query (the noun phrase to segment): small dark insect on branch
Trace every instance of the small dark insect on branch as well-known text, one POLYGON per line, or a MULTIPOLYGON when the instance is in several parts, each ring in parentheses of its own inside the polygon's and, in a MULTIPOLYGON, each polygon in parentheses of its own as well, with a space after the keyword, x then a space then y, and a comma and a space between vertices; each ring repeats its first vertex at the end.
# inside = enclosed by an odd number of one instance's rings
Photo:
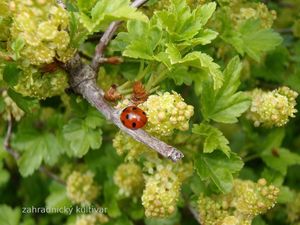
POLYGON ((277 148, 273 148, 271 151, 273 156, 279 158, 280 156, 279 150, 277 148))

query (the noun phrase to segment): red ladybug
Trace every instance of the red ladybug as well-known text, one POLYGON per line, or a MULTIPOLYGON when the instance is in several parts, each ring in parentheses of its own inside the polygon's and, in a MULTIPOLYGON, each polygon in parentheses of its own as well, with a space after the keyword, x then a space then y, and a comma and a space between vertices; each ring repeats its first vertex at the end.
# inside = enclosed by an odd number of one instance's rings
POLYGON ((147 117, 145 112, 141 109, 135 106, 127 106, 122 112, 120 116, 120 119, 124 126, 130 129, 134 129, 133 130, 141 128, 147 123, 147 117))

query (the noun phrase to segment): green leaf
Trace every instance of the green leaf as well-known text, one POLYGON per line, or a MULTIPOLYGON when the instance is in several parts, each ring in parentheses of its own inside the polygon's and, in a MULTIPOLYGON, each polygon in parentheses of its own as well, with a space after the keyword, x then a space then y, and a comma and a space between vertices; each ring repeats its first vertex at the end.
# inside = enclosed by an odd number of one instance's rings
POLYGON ((77 5, 80 11, 84 12, 88 12, 93 8, 97 1, 98 0, 78 0, 77 3, 77 5))
MULTIPOLYGON (((121 215, 121 216, 115 219, 113 223, 113 225, 134 225, 134 223, 125 215, 121 215)), ((109 225, 110 225, 110 223, 106 224, 109 225)))
POLYGON ((0 187, 4 186, 9 180, 10 176, 9 172, 5 169, 3 167, 3 163, 0 158, 0 187))
POLYGON ((67 150, 68 155, 72 156, 81 157, 86 154, 89 150, 90 148, 95 149, 96 149, 100 148, 102 141, 102 131, 99 129, 94 129, 90 127, 89 126, 89 122, 85 122, 87 121, 81 119, 75 118, 76 119, 71 119, 63 128, 63 134, 65 138, 70 144, 70 149, 67 150))
POLYGON ((0 225, 19 225, 20 222, 21 212, 19 208, 12 209, 12 208, 6 205, 0 205, 0 225))
POLYGON ((267 223, 263 220, 261 216, 257 216, 253 219, 252 224, 253 225, 267 225, 267 223))
POLYGON ((247 54, 253 59, 259 62, 263 54, 276 48, 276 46, 280 45, 283 39, 278 33, 270 29, 264 29, 260 27, 260 20, 249 19, 247 20, 239 26, 237 31, 229 31, 221 36, 224 40, 234 46, 235 49, 242 55, 247 54))
POLYGON ((66 187, 62 185, 55 182, 52 182, 51 186, 50 187, 50 193, 48 197, 46 199, 46 207, 49 208, 56 208, 71 207, 72 205, 72 204, 68 198, 66 192, 66 187))
POLYGON ((17 66, 17 64, 13 63, 7 63, 4 68, 3 71, 3 80, 10 86, 15 86, 18 82, 20 75, 21 71, 17 66))
POLYGON ((286 175, 287 171, 287 168, 292 165, 300 165, 300 155, 297 154, 290 151, 290 150, 283 148, 277 148, 276 151, 277 151, 276 155, 273 154, 271 149, 262 152, 261 155, 262 160, 266 163, 266 165, 275 170, 280 172, 282 175, 286 175))
POLYGON ((206 153, 210 153, 214 151, 215 150, 220 150, 229 157, 230 157, 231 148, 228 146, 229 142, 220 130, 212 126, 207 124, 201 123, 200 125, 196 125, 194 124, 192 131, 194 133, 204 137, 205 138, 204 143, 204 147, 203 152, 206 153))
POLYGON ((130 0, 115 0, 113 3, 109 0, 100 0, 102 1, 97 1, 95 5, 90 9, 90 13, 86 13, 86 8, 91 7, 91 1, 88 1, 88 3, 80 4, 83 6, 78 9, 81 9, 80 14, 81 21, 87 30, 91 33, 99 31, 103 27, 107 25, 111 22, 117 20, 133 20, 133 19, 142 21, 147 22, 148 18, 142 13, 135 8, 130 6, 130 0))
POLYGON ((16 61, 17 60, 20 58, 20 52, 23 48, 25 46, 25 42, 23 38, 19 37, 12 43, 11 47, 14 53, 13 59, 16 61))
POLYGON ((294 201, 295 197, 295 195, 294 191, 293 191, 287 186, 281 186, 280 189, 279 195, 277 201, 278 203, 283 204, 289 203, 294 201))
POLYGON ((19 225, 36 225, 34 219, 30 217, 27 217, 23 219, 21 224, 19 225))
POLYGON ((168 77, 169 77, 174 80, 175 84, 178 85, 182 85, 183 83, 187 85, 191 85, 193 80, 192 77, 191 75, 190 77, 191 71, 188 70, 188 67, 178 65, 180 66, 177 66, 172 70, 168 73, 168 77))
MULTIPOLYGON (((280 155, 282 143, 285 137, 285 128, 273 128, 271 132, 264 136, 260 139, 258 139, 258 144, 254 147, 258 149, 257 154, 269 167, 265 167, 263 171, 261 176, 267 179, 267 181, 279 186, 284 182, 284 177, 286 174, 287 169, 289 165, 289 160, 292 166, 294 164, 288 159, 290 151, 285 149, 283 151, 283 155, 280 155), (283 161, 280 156, 287 159, 283 161), (280 164, 279 168, 276 164, 280 164), (282 163, 279 161, 282 160, 282 163)), ((290 153, 293 155, 294 153, 290 153)))
POLYGON ((209 154, 203 153, 199 153, 195 159, 194 165, 201 180, 207 180, 213 183, 217 187, 220 192, 225 193, 229 192, 231 190, 233 181, 233 174, 239 172, 243 166, 243 163, 240 157, 233 153, 232 152, 229 158, 219 151, 214 152, 209 154))
POLYGON ((268 183, 272 183, 273 185, 280 186, 282 185, 284 181, 284 177, 281 173, 276 170, 270 169, 272 168, 265 167, 262 173, 261 172, 261 177, 262 177, 266 179, 268 183))
POLYGON ((279 148, 282 144, 283 140, 285 136, 285 129, 283 128, 273 128, 271 132, 266 135, 261 143, 260 142, 261 149, 263 149, 264 150, 259 152, 270 151, 275 148, 279 148))
POLYGON ((87 29, 80 23, 78 14, 73 12, 70 12, 70 20, 69 25, 70 33, 69 31, 70 37, 70 45, 75 48, 78 48, 84 41, 88 36, 89 33, 87 29))
POLYGON ((8 94, 21 109, 27 113, 31 113, 35 111, 38 107, 39 109, 39 104, 38 100, 29 97, 25 97, 20 94, 16 92, 11 89, 9 89, 8 92, 8 94))
POLYGON ((123 51, 123 55, 128 57, 145 59, 150 60, 154 60, 154 52, 160 41, 162 36, 162 34, 160 30, 157 26, 150 23, 146 23, 142 21, 132 20, 127 22, 127 27, 128 33, 121 32, 113 42, 114 47, 115 45, 115 50, 123 51))
POLYGON ((198 7, 192 11, 187 4, 186 1, 178 0, 172 0, 169 9, 164 11, 160 11, 156 13, 158 19, 162 25, 165 30, 169 33, 172 42, 177 42, 191 40, 202 30, 204 25, 206 24, 208 20, 212 15, 216 7, 216 3, 209 3, 198 7))
POLYGON ((57 161, 60 154, 64 153, 64 151, 60 145, 58 139, 56 131, 62 121, 61 115, 53 113, 50 117, 42 118, 44 117, 38 117, 38 111, 37 113, 25 116, 20 123, 18 123, 17 131, 11 143, 14 150, 20 151, 20 157, 18 160, 19 169, 23 177, 30 175, 37 169, 41 166, 42 162, 50 165, 54 165, 57 161))
POLYGON ((108 181, 104 183, 103 191, 104 197, 104 206, 108 208, 108 215, 113 218, 118 217, 121 215, 122 215, 121 210, 118 205, 117 199, 116 198, 118 191, 118 187, 113 184, 112 182, 108 181))
POLYGON ((59 155, 63 152, 59 144, 55 135, 50 133, 42 133, 32 129, 25 130, 19 131, 15 142, 14 143, 14 147, 19 150, 23 151, 23 153, 18 161, 19 169, 23 177, 33 174, 32 173, 41 166, 42 162, 44 162, 47 164, 52 165, 56 163, 59 155))
POLYGON ((200 19, 201 24, 204 25, 206 24, 213 14, 216 8, 216 3, 214 2, 210 2, 212 3, 205 4, 201 6, 201 7, 197 9, 196 13, 197 14, 196 17, 199 21, 200 19))
POLYGON ((89 128, 96 129, 96 127, 98 127, 104 124, 105 123, 105 119, 104 118, 99 112, 96 108, 92 107, 89 107, 85 118, 85 123, 89 128))
POLYGON ((204 53, 196 51, 189 53, 183 57, 182 56, 180 52, 175 45, 170 43, 171 44, 167 44, 167 48, 166 53, 168 54, 168 58, 170 62, 166 63, 166 66, 171 65, 183 65, 192 67, 203 70, 204 71, 211 77, 214 82, 214 88, 219 88, 222 84, 222 74, 220 70, 220 66, 217 64, 213 62, 213 58, 212 58, 208 55, 204 53))
POLYGON ((215 31, 209 29, 205 29, 200 31, 199 32, 193 39, 184 41, 185 42, 178 43, 177 45, 180 49, 189 48, 196 47, 194 46, 201 45, 206 45, 211 43, 218 35, 219 34, 215 31))
POLYGON ((240 80, 239 80, 241 69, 241 64, 237 56, 229 62, 224 72, 224 81, 223 85, 219 89, 215 91, 211 81, 204 82, 202 94, 201 99, 201 109, 203 116, 207 121, 211 119, 217 122, 226 123, 235 123, 240 115, 247 110, 250 104, 250 99, 244 93, 240 92, 236 92, 240 84, 240 80))

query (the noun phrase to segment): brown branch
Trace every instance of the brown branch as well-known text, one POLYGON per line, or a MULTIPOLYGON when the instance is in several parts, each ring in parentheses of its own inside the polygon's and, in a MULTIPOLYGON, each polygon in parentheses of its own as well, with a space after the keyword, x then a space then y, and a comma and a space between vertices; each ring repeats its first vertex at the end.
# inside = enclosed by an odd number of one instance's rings
MULTIPOLYGON (((104 58, 104 51, 109 43, 110 41, 113 37, 116 31, 122 23, 122 21, 115 21, 111 23, 105 32, 102 36, 97 46, 96 47, 95 55, 94 55, 91 66, 95 71, 98 71, 99 67, 102 62, 101 59, 104 58)), ((149 0, 136 0, 130 5, 133 7, 138 8, 140 7, 148 1, 149 0)))
POLYGON ((104 58, 104 51, 107 46, 112 38, 114 34, 121 24, 123 22, 119 21, 115 21, 111 23, 108 28, 102 36, 97 46, 96 47, 95 55, 94 55, 91 66, 97 72, 101 63, 101 59, 104 58))
POLYGON ((91 66, 83 64, 81 60, 79 55, 77 55, 69 61, 65 66, 65 68, 69 74, 69 82, 72 88, 76 93, 80 94, 92 105, 96 108, 104 115, 106 119, 112 121, 119 129, 127 134, 133 138, 137 141, 143 143, 156 151, 160 154, 170 159, 175 162, 181 159, 183 155, 179 150, 154 137, 149 135, 148 133, 141 129, 136 130, 132 130, 125 127, 121 122, 119 117, 120 115, 120 111, 113 108, 106 102, 104 98, 104 94, 103 90, 96 85, 96 73, 91 66))
MULTIPOLYGON (((12 148, 11 145, 11 141, 13 122, 13 118, 11 114, 11 119, 8 120, 8 125, 6 134, 3 145, 5 150, 16 160, 17 162, 20 157, 19 153, 12 148)), ((52 179, 56 181, 61 184, 65 185, 65 182, 56 175, 49 170, 43 166, 42 165, 39 169, 39 171, 43 173, 52 179)))

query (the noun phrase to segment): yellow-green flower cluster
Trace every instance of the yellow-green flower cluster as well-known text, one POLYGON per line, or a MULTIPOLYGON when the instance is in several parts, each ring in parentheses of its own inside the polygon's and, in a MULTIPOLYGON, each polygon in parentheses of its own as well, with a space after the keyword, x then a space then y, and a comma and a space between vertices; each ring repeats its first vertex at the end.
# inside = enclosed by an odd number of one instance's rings
POLYGON ((192 163, 186 163, 181 161, 176 163, 176 164, 165 159, 160 159, 158 158, 152 161, 144 161, 143 164, 143 171, 147 174, 153 175, 158 171, 163 170, 161 169, 165 168, 169 171, 171 171, 176 175, 180 182, 183 182, 192 175, 194 170, 193 165, 192 163))
POLYGON ((232 21, 235 26, 238 26, 246 21, 246 20, 251 19, 259 19, 261 28, 268 29, 272 27, 273 23, 277 17, 276 11, 272 10, 269 10, 267 6, 263 3, 257 3, 246 1, 229 1, 224 4, 228 5, 227 9, 229 14, 232 21))
POLYGON ((267 29, 272 27, 273 23, 277 16, 276 13, 276 11, 272 10, 269 11, 266 5, 262 3, 255 3, 252 7, 240 8, 240 10, 238 14, 233 14, 232 16, 233 21, 237 24, 240 24, 249 19, 260 19, 261 23, 261 27, 267 29))
POLYGON ((42 74, 33 67, 29 67, 25 69, 24 68, 23 73, 14 89, 18 92, 25 96, 36 97, 34 98, 43 99, 57 95, 62 94, 68 86, 67 76, 65 72, 61 70, 59 70, 53 73, 48 73, 42 74))
POLYGON ((76 203, 84 205, 90 205, 93 200, 95 200, 99 193, 99 186, 95 183, 93 179, 94 175, 89 171, 85 173, 77 172, 79 171, 75 171, 68 177, 66 186, 67 194, 68 198, 74 203, 76 203))
POLYGON ((126 134, 120 131, 115 136, 113 140, 113 147, 115 148, 118 155, 126 155, 126 160, 128 161, 132 161, 139 158, 141 155, 145 155, 149 157, 156 157, 156 153, 148 147, 145 145, 141 143, 136 141, 132 138, 126 134))
POLYGON ((11 21, 10 18, 10 12, 9 7, 8 0, 1 0, 0 3, 0 31, 1 29, 0 36, 0 41, 7 41, 7 40, 9 37, 10 32, 9 30, 11 21))
POLYGON ((181 181, 178 177, 172 170, 172 166, 170 165, 165 166, 159 165, 156 172, 152 176, 147 177, 146 182, 146 186, 143 192, 142 199, 142 203, 145 209, 145 213, 146 217, 162 218, 170 216, 176 209, 176 205, 180 192, 181 181))
POLYGON ((11 120, 12 120, 12 116, 16 121, 18 121, 23 117, 24 113, 24 111, 18 107, 16 103, 8 96, 7 91, 3 91, 2 94, 3 99, 5 104, 5 110, 3 114, 2 115, 3 119, 8 121, 11 120))
POLYGON ((281 87, 273 91, 264 91, 260 89, 255 89, 248 94, 252 97, 252 102, 251 106, 246 115, 247 118, 253 121, 255 126, 259 126, 262 125, 268 127, 276 126, 279 127, 285 125, 289 121, 289 117, 296 117, 294 115, 297 111, 295 108, 296 102, 296 98, 298 95, 298 93, 292 90, 287 87, 281 87))
MULTIPOLYGON (((219 225, 223 223, 223 221, 227 221, 229 219, 227 219, 230 215, 228 211, 227 210, 228 207, 226 201, 222 202, 221 197, 219 200, 218 198, 214 199, 200 194, 198 202, 199 218, 201 222, 202 223, 206 225, 219 225)), ((231 218, 231 221, 236 219, 235 218, 231 218)))
POLYGON ((2 17, 2 18, 10 15, 9 5, 8 0, 2 0, 0 3, 0 17, 2 17))
POLYGON ((232 191, 228 194, 216 196, 212 196, 208 197, 201 194, 198 201, 199 218, 202 223, 208 225, 222 225, 237 224, 250 225, 254 217, 260 214, 264 213, 275 205, 279 192, 278 188, 272 185, 267 185, 266 179, 259 179, 257 183, 250 181, 244 181, 238 179, 234 181, 234 185, 232 191))
POLYGON ((300 224, 300 192, 299 192, 295 194, 295 198, 294 196, 292 203, 291 201, 287 206, 287 209, 288 219, 291 224, 300 224))
POLYGON ((47 64, 53 62, 55 58, 64 62, 70 58, 74 52, 69 46, 70 40, 69 34, 67 33, 67 29, 69 22, 69 17, 66 10, 56 4, 54 0, 47 1, 45 0, 14 0, 9 3, 10 10, 13 14, 13 23, 11 29, 12 41, 19 39, 24 40, 25 44, 20 53, 23 59, 26 59, 29 63, 34 65, 47 64))
POLYGON ((115 184, 119 187, 120 194, 126 196, 137 195, 141 194, 144 184, 143 174, 141 169, 137 164, 131 163, 124 163, 120 165, 119 165, 114 174, 114 180, 115 184))
POLYGON ((267 186, 266 180, 262 178, 263 179, 259 179, 257 183, 250 181, 235 180, 233 191, 234 193, 234 198, 231 204, 239 212, 247 217, 252 217, 264 213, 275 205, 277 197, 279 193, 279 189, 273 185, 267 186))
POLYGON ((182 97, 177 93, 173 91, 172 93, 167 92, 163 93, 154 94, 149 96, 146 102, 145 102, 138 106, 145 111, 148 117, 148 121, 145 129, 150 133, 164 136, 168 136, 172 135, 173 131, 176 129, 184 131, 189 129, 189 120, 194 113, 194 109, 192 105, 187 105, 182 97))
POLYGON ((76 220, 75 225, 95 225, 104 224, 108 222, 109 220, 107 216, 100 213, 92 213, 94 214, 89 214, 85 215, 77 216, 76 220))

